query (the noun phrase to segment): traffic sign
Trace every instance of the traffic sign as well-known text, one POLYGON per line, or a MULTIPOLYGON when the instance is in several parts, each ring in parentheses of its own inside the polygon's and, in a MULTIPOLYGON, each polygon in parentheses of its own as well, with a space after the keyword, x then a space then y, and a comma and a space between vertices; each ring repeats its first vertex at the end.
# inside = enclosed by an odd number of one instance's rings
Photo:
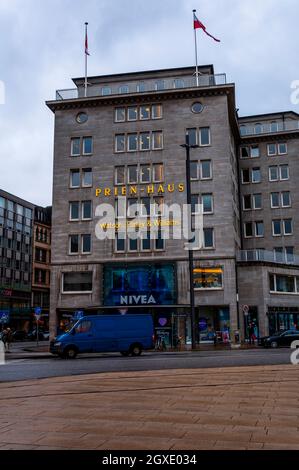
POLYGON ((243 308, 243 312, 245 316, 248 316, 249 314, 249 306, 248 305, 244 305, 243 308))

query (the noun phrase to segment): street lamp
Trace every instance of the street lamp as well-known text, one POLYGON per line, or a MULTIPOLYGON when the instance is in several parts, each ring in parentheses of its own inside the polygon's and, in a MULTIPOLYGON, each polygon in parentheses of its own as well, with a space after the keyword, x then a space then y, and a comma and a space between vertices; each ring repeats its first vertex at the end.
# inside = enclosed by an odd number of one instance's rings
MULTIPOLYGON (((194 283, 194 272, 193 251, 191 247, 191 240, 189 240, 189 271, 190 293, 190 300, 191 322, 192 348, 192 349, 196 349, 196 333, 195 322, 196 324, 195 315, 195 306, 194 283)), ((180 146, 186 149, 186 181, 187 197, 187 201, 188 207, 190 211, 190 219, 189 223, 190 225, 190 229, 189 233, 192 234, 192 212, 191 207, 192 203, 191 194, 191 179, 190 156, 190 149, 200 148, 198 145, 190 145, 190 136, 186 133, 185 144, 180 146)))

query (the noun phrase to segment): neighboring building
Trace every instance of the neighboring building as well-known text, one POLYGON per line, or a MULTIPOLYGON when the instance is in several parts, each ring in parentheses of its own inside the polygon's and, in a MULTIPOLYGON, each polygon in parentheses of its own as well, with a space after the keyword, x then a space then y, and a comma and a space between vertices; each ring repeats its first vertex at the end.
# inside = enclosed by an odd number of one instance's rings
POLYGON ((31 300, 32 256, 32 237, 33 225, 34 205, 0 189, 0 321, 6 318, 8 323, 16 329, 22 329, 28 327, 29 323, 32 319, 31 300))
POLYGON ((200 67, 200 82, 197 88, 193 67, 94 77, 89 78, 88 98, 84 98, 84 79, 74 79, 77 89, 57 91, 56 100, 46 103, 55 114, 55 133, 50 321, 52 334, 64 329, 77 313, 130 312, 149 312, 153 315, 156 332, 170 345, 175 334, 183 335, 185 342, 190 343, 188 252, 184 250, 185 240, 163 240, 163 228, 152 241, 147 236, 136 242, 122 239, 126 219, 118 212, 119 227, 117 240, 97 240, 95 209, 101 203, 106 202, 115 205, 119 196, 126 196, 129 221, 132 215, 130 207, 137 202, 143 203, 144 220, 147 224, 146 208, 155 203, 157 220, 167 222, 159 205, 177 203, 181 206, 186 203, 186 187, 185 150, 181 147, 188 132, 191 143, 199 146, 191 150, 192 207, 195 214, 197 202, 202 202, 204 209, 204 248, 194 252, 194 273, 197 333, 199 341, 210 341, 214 331, 226 341, 228 329, 231 333, 240 329, 243 337, 247 336, 249 323, 254 322, 257 335, 272 329, 271 309, 284 308, 292 316, 297 291, 282 295, 276 292, 285 281, 279 275, 298 275, 296 253, 299 249, 294 230, 299 199, 295 189, 298 141, 298 115, 288 112, 281 120, 279 115, 237 119, 235 99, 235 85, 226 83, 226 75, 215 75, 213 66, 200 67), (279 193, 280 209, 273 209, 267 203, 271 192, 279 193), (273 183, 267 178, 269 167, 276 167, 281 182, 273 183), (273 144, 281 155, 268 157, 265 153, 268 144, 273 144), (271 233, 272 219, 276 236, 281 220, 281 234, 278 245, 271 233), (260 259, 275 248, 275 258, 260 259), (288 197, 287 192, 291 192, 292 209, 287 209, 288 197), (287 183, 286 177, 288 170, 292 179, 287 183), (249 127, 254 126, 253 136, 249 127))
POLYGON ((47 320, 49 307, 49 292, 50 242, 51 208, 39 208, 28 202, 0 189, 0 323, 9 325, 13 328, 19 330, 28 330, 32 328, 34 320, 34 306, 42 306, 47 320), (45 250, 47 254, 45 263, 42 254, 41 264, 37 264, 38 249, 45 250), (44 232, 40 243, 36 238, 36 233, 38 229, 47 230, 47 240, 44 232), (38 269, 47 270, 46 283, 43 284, 44 276, 40 277, 38 269))
POLYGON ((47 330, 49 326, 49 314, 50 292, 51 255, 51 207, 44 208, 40 207, 35 207, 34 212, 34 227, 33 250, 33 264, 32 287, 32 305, 33 309, 40 307, 42 311, 41 321, 44 328, 47 330))

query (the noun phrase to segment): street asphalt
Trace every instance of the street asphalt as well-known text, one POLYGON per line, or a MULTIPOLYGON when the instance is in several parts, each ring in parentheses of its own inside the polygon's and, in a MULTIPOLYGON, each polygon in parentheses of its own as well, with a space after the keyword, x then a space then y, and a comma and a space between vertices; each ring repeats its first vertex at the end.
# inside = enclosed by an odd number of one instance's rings
POLYGON ((196 369, 249 366, 274 365, 290 364, 291 349, 266 350, 262 349, 254 349, 250 350, 227 350, 192 352, 157 353, 153 352, 145 353, 140 357, 128 358, 115 354, 83 355, 74 360, 64 360, 55 357, 35 358, 18 358, 13 352, 6 355, 6 364, 0 367, 0 382, 47 378, 111 372, 140 371, 156 371, 176 369, 196 369))

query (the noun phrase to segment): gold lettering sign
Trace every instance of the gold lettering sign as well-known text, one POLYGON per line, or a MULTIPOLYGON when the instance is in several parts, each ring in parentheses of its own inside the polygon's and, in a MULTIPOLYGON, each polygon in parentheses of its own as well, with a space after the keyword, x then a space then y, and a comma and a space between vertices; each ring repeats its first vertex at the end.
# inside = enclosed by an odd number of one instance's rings
POLYGON ((152 195, 156 194, 157 195, 165 194, 166 192, 173 193, 177 191, 181 193, 185 191, 185 184, 181 183, 177 185, 170 183, 172 184, 162 185, 164 184, 157 185, 151 184, 147 186, 139 186, 135 185, 126 187, 127 186, 122 186, 110 188, 109 187, 101 188, 102 187, 96 188, 95 193, 96 197, 102 196, 106 197, 115 196, 113 197, 132 195, 136 196, 145 194, 152 195))

